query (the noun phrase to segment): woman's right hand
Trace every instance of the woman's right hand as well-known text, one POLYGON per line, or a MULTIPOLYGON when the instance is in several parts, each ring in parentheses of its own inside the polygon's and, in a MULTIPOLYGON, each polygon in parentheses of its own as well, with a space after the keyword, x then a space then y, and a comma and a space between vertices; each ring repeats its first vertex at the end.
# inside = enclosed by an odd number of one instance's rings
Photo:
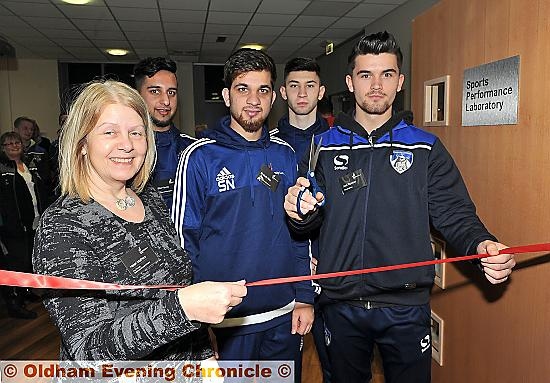
POLYGON ((244 280, 236 282, 201 282, 178 290, 178 295, 179 301, 186 315, 190 320, 194 320, 205 323, 214 324, 220 323, 224 318, 226 313, 233 307, 239 304, 247 293, 244 280))

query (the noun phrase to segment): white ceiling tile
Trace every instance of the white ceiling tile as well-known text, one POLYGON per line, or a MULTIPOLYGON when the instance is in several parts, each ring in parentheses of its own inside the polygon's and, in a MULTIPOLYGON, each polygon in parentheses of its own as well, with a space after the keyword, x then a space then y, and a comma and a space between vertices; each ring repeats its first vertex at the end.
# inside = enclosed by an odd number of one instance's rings
POLYGON ((301 27, 327 27, 333 23, 338 19, 337 17, 325 16, 299 16, 292 24, 292 26, 301 27))
POLYGON ((96 46, 103 49, 103 48, 108 49, 114 48, 121 49, 131 49, 130 44, 125 40, 96 40, 95 42, 96 46))
POLYGON ((274 41, 273 45, 277 46, 294 47, 298 47, 311 40, 311 38, 305 37, 279 37, 274 41))
POLYGON ((253 35, 256 34, 260 36, 267 36, 265 35, 273 36, 277 36, 283 32, 285 30, 286 26, 263 26, 251 25, 246 28, 245 33, 253 35))
POLYGON ((211 0, 210 5, 210 11, 221 11, 244 12, 254 12, 261 0, 211 0))
POLYGON ((128 39, 133 40, 135 40, 156 41, 160 43, 164 41, 164 37, 162 33, 158 33, 143 31, 129 31, 125 33, 128 39))
MULTIPOLYGON (((307 44, 305 47, 308 48, 306 47, 317 49, 321 49, 324 53, 325 46, 328 40, 328 39, 318 37, 313 39, 309 42, 307 44)), ((333 40, 329 40, 332 41, 334 45, 336 45, 344 41, 343 39, 337 39, 333 40)))
POLYGON ((107 5, 111 7, 126 7, 147 8, 157 8, 157 5, 156 0, 105 0, 107 5))
POLYGON ((247 24, 251 17, 253 13, 239 12, 218 12, 210 11, 208 18, 208 23, 219 24, 247 24))
POLYGON ((144 21, 160 21, 158 9, 133 8, 123 7, 110 7, 111 10, 114 16, 117 20, 144 21))
POLYGON ((115 31, 119 31, 120 29, 116 22, 112 19, 75 19, 74 22, 79 29, 84 30, 92 30, 115 31))
POLYGON ((24 17, 25 21, 32 26, 39 29, 41 28, 58 29, 74 29, 73 25, 68 19, 64 18, 56 18, 28 17, 24 17))
MULTIPOLYGON (((104 0, 89 0, 91 1, 87 4, 83 5, 74 5, 77 6, 81 7, 98 6, 104 6, 106 5, 104 0)), ((69 5, 63 1, 65 0, 24 0, 22 1, 31 2, 46 2, 48 1, 53 3, 57 5, 69 5)))
POLYGON ((209 0, 158 0, 159 4, 161 8, 172 9, 179 9, 200 10, 206 10, 208 7, 209 0))
POLYGON ((171 58, 174 60, 178 62, 194 62, 198 61, 198 56, 194 55, 171 55, 171 58))
POLYGON ((62 56, 72 58, 69 60, 74 60, 74 56, 67 53, 59 52, 42 52, 44 53, 39 53, 37 56, 33 57, 37 59, 48 60, 58 60, 58 57, 62 56))
POLYGON ((7 8, 1 6, 1 3, 0 6, 0 16, 12 16, 13 14, 14 13, 7 8))
POLYGON ((63 17, 63 15, 56 7, 49 3, 33 3, 9 1, 2 1, 2 5, 8 8, 15 13, 20 16, 28 16, 51 17, 63 17))
POLYGON ((194 43, 181 43, 177 45, 169 45, 168 49, 169 49, 168 53, 171 55, 189 56, 198 55, 200 50, 200 44, 195 45, 194 43))
POLYGON ((161 56, 166 56, 168 51, 164 48, 149 48, 147 49, 136 49, 136 51, 137 55, 141 57, 148 56, 154 57, 161 56))
POLYGON ((271 13, 286 14, 295 15, 300 14, 304 8, 312 2, 309 0, 263 0, 263 1, 258 10, 258 13, 271 13))
POLYGON ((16 16, 8 15, 10 16, 0 15, 0 27, 5 28, 28 28, 29 26, 25 21, 21 19, 16 16))
POLYGON ((206 33, 213 34, 217 34, 224 35, 222 34, 236 35, 240 35, 243 31, 246 26, 245 24, 239 24, 241 25, 235 24, 230 25, 222 24, 214 24, 209 22, 206 27, 206 33))
POLYGON ((187 33, 202 34, 204 26, 203 24, 193 23, 164 23, 163 25, 165 33, 187 33))
POLYGON ((313 1, 302 13, 302 15, 315 16, 334 16, 338 17, 343 15, 349 11, 353 8, 357 6, 357 3, 351 2, 345 2, 323 1, 313 1))
POLYGON ((46 46, 55 45, 51 39, 44 37, 15 37, 10 39, 12 40, 19 44, 26 46, 37 46, 44 45, 46 46))
POLYGON ((365 4, 361 4, 349 12, 346 16, 353 17, 360 17, 377 18, 382 16, 389 12, 397 6, 393 4, 379 4, 367 3, 365 4))
POLYGON ((336 28, 334 25, 322 32, 319 36, 319 37, 335 39, 345 39, 350 38, 355 35, 362 31, 362 27, 356 28, 350 28, 342 29, 336 28))
POLYGON ((82 31, 87 37, 93 40, 95 39, 102 40, 124 40, 124 36, 121 32, 115 31, 102 31, 92 30, 90 31, 82 31))
POLYGON ((132 40, 131 42, 133 47, 136 49, 140 49, 157 48, 160 46, 164 47, 164 42, 154 41, 136 40, 132 40))
POLYGON ((251 25, 255 25, 276 26, 287 25, 293 21, 297 17, 295 15, 275 14, 261 13, 256 13, 250 23, 251 25))
POLYGON ((233 51, 233 47, 230 48, 224 49, 207 48, 203 48, 201 52, 201 56, 206 55, 213 56, 222 57, 226 60, 233 51))
POLYGON ((368 24, 374 20, 376 19, 371 18, 365 18, 367 17, 361 18, 343 17, 332 25, 331 28, 344 28, 348 29, 354 27, 358 29, 358 32, 368 24))
POLYGON ((60 53, 64 53, 68 52, 64 49, 56 45, 51 44, 53 45, 34 45, 36 46, 29 45, 28 48, 34 52, 39 53, 53 53, 55 54, 60 53))
POLYGON ((162 33, 162 25, 158 22, 136 21, 119 21, 120 26, 124 32, 138 31, 147 32, 151 32, 162 33))
POLYGON ((206 43, 226 44, 230 44, 233 46, 236 44, 239 37, 238 35, 223 35, 226 38, 224 42, 219 43, 215 40, 220 36, 222 35, 213 34, 205 34, 203 42, 206 43))
POLYGON ((202 39, 202 34, 195 34, 173 33, 166 33, 166 39, 169 44, 173 42, 198 42, 200 43, 202 39))
POLYGON ((183 22, 193 23, 204 22, 206 19, 206 11, 190 10, 161 10, 161 14, 163 22, 170 22, 185 23, 183 22))
POLYGON ((75 29, 69 29, 71 30, 63 29, 48 29, 44 28, 40 30, 43 34, 51 38, 65 37, 66 38, 84 38, 85 36, 79 31, 75 29))
POLYGON ((221 52, 219 53, 227 52, 227 53, 232 51, 235 45, 236 44, 227 43, 223 43, 209 42, 211 43, 203 42, 202 47, 203 51, 215 52, 216 51, 221 52))
POLYGON ((293 26, 286 29, 283 35, 284 36, 298 36, 311 37, 315 37, 321 33, 325 28, 315 28, 297 27, 293 26))
POLYGON ((0 25, 0 33, 5 36, 24 37, 43 37, 43 34, 38 31, 35 29, 27 26, 15 28, 12 28, 5 26, 0 25))
POLYGON ((72 18, 95 19, 111 19, 112 17, 107 7, 103 6, 88 6, 70 5, 60 5, 59 8, 67 17, 72 18))
MULTIPOLYGON (((404 3, 408 1, 409 0, 379 0, 369 1, 363 0, 363 3, 369 3, 384 4, 399 5, 404 3)), ((351 0, 347 0, 345 1, 349 1, 351 0)), ((337 0, 335 1, 340 1, 338 0, 337 0)))
POLYGON ((67 47, 66 50, 72 54, 77 56, 84 55, 95 55, 99 53, 100 55, 100 51, 96 48, 95 47, 89 48, 81 47, 83 48, 75 47, 67 47))
POLYGON ((262 37, 257 35, 250 35, 246 33, 240 38, 239 45, 254 44, 259 44, 264 46, 268 46, 277 38, 274 36, 266 36, 262 37))
POLYGON ((93 48, 93 45, 89 40, 85 39, 74 39, 68 38, 58 37, 53 39, 54 42, 63 47, 72 47, 93 48))

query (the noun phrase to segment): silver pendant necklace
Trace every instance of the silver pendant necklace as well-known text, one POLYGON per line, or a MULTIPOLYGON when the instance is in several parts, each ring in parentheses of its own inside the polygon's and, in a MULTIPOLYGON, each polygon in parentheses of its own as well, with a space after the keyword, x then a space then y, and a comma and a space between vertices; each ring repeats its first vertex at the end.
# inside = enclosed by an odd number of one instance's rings
POLYGON ((126 196, 125 198, 118 199, 114 202, 118 210, 124 211, 128 208, 135 206, 135 200, 134 198, 130 196, 126 196))

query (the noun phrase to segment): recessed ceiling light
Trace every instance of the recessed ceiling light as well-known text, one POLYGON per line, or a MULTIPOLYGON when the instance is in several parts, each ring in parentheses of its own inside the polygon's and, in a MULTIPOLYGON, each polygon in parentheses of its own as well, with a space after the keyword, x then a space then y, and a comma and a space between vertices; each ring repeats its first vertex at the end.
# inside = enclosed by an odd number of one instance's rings
POLYGON ((240 47, 242 48, 246 48, 258 50, 261 50, 265 47, 259 44, 247 44, 240 47))
POLYGON ((107 49, 106 52, 111 55, 116 56, 123 56, 127 54, 128 54, 128 50, 122 49, 107 49))
POLYGON ((84 5, 90 2, 92 0, 61 0, 64 2, 69 4, 78 5, 84 5))

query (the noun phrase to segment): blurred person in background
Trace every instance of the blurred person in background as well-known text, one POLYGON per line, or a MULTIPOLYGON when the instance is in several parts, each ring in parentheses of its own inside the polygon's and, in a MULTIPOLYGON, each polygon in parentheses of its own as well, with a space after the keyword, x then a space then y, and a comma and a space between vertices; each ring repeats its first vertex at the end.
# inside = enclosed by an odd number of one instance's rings
MULTIPOLYGON (((22 138, 17 132, 6 132, 0 138, 1 149, 0 158, 0 237, 4 247, 4 257, 3 264, 9 271, 32 272, 32 266, 31 261, 33 240, 39 217, 47 205, 49 198, 49 191, 44 183, 43 178, 36 167, 29 167, 25 164, 22 138)), ((7 304, 8 314, 13 317, 28 319, 35 319, 37 314, 25 308, 25 299, 35 300, 37 296, 27 289, 12 287, 2 287, 2 292, 7 304)))

